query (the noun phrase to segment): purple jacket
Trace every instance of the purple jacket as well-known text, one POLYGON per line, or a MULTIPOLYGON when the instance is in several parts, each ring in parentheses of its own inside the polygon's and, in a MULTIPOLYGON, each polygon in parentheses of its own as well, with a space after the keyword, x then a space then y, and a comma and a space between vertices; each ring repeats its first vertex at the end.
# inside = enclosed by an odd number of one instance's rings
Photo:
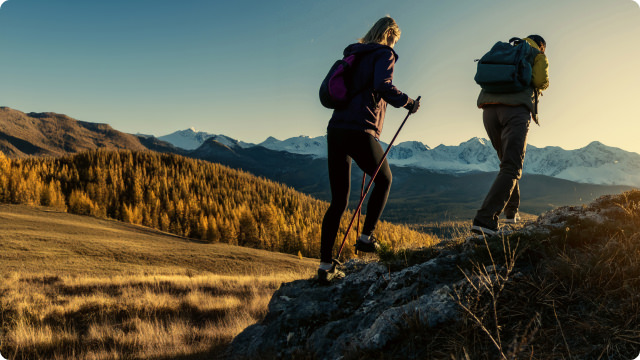
POLYGON ((335 110, 329 122, 328 128, 339 128, 365 131, 376 138, 380 136, 383 126, 387 103, 397 108, 405 106, 409 101, 409 97, 400 91, 392 84, 394 65, 399 57, 390 46, 370 43, 366 44, 356 43, 348 46, 344 51, 344 56, 355 54, 360 54, 358 63, 355 69, 352 89, 363 89, 355 95, 345 109, 335 110))

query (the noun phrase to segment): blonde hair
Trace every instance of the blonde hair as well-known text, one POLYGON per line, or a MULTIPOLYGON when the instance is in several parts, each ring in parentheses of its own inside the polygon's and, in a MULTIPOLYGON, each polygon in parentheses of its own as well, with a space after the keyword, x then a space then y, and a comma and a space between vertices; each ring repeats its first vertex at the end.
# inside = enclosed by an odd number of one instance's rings
POLYGON ((400 39, 401 31, 394 19, 389 16, 385 16, 377 21, 372 27, 366 34, 363 38, 359 39, 359 43, 375 43, 392 46, 400 39), (394 39, 392 44, 387 43, 387 41, 390 36, 394 39))

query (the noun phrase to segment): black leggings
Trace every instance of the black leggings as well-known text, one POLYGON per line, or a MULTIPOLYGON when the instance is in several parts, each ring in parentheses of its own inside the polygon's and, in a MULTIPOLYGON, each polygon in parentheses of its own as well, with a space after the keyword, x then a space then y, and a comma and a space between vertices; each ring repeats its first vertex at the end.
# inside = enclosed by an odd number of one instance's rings
MULTIPOLYGON (((321 262, 331 263, 332 259, 332 251, 340 224, 341 216, 347 208, 350 188, 352 158, 360 168, 370 176, 372 176, 384 154, 383 149, 375 138, 371 135, 362 131, 330 128, 327 133, 328 153, 328 168, 332 196, 330 205, 323 219, 321 238, 321 262)), ((366 216, 362 233, 368 235, 372 234, 386 204, 392 180, 391 170, 386 159, 385 159, 374 181, 373 189, 367 205, 366 216)))

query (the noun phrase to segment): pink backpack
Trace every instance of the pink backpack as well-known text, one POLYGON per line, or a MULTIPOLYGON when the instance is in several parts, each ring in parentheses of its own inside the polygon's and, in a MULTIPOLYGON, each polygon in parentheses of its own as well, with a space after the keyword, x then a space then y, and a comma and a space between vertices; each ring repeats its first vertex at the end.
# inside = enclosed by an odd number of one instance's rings
POLYGON ((330 109, 342 109, 348 106, 350 100, 353 94, 350 90, 352 83, 352 75, 357 56, 352 54, 336 61, 331 68, 321 84, 319 92, 320 101, 323 106, 330 109))

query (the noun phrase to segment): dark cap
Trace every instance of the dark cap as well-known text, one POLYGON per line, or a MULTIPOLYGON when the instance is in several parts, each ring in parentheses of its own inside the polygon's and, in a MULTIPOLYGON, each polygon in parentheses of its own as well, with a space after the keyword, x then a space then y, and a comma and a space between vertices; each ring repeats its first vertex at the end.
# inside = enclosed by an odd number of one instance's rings
POLYGON ((530 35, 526 37, 532 40, 539 46, 544 46, 546 49, 546 41, 539 35, 530 35))

